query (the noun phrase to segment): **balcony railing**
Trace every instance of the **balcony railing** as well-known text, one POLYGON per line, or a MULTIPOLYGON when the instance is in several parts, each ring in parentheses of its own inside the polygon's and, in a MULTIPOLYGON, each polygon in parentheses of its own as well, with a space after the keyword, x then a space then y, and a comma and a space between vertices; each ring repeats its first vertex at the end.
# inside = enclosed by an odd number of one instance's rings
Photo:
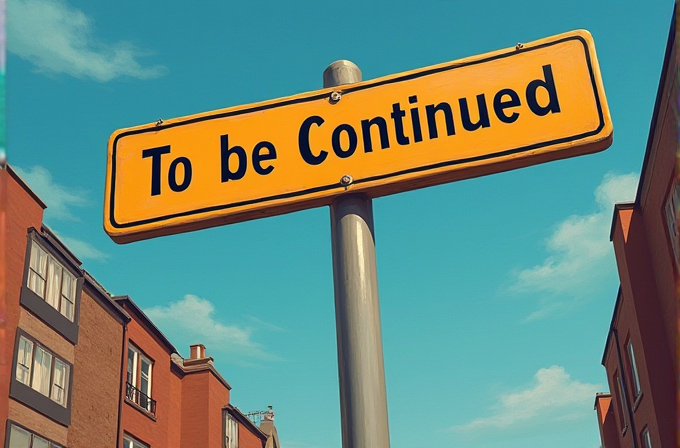
POLYGON ((151 414, 155 416, 156 412, 156 401, 152 399, 148 396, 132 385, 131 383, 127 382, 126 395, 126 399, 136 404, 151 414))

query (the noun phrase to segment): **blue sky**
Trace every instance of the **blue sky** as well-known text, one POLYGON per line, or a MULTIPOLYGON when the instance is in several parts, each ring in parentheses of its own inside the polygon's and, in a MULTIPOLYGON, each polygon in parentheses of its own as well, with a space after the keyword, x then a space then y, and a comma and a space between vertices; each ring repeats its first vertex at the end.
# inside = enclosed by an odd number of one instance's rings
POLYGON ((44 219, 83 261, 85 266, 111 293, 131 295, 186 357, 190 343, 204 343, 221 373, 232 384, 232 403, 245 412, 274 406, 280 439, 285 448, 328 448, 341 447, 329 213, 325 208, 118 246, 103 232, 102 217, 107 139, 118 128, 320 89, 323 69, 334 60, 348 58, 361 67, 364 80, 512 46, 578 28, 588 29, 594 38, 615 131, 614 145, 602 153, 376 199, 374 205, 379 287, 392 448, 451 446, 502 448, 536 446, 597 448, 600 444, 593 404, 595 392, 608 390, 600 361, 619 282, 608 234, 613 202, 633 200, 645 148, 673 5, 671 0, 546 2, 534 1, 308 2, 179 2, 8 0, 7 113, 7 159, 48 205, 44 219))

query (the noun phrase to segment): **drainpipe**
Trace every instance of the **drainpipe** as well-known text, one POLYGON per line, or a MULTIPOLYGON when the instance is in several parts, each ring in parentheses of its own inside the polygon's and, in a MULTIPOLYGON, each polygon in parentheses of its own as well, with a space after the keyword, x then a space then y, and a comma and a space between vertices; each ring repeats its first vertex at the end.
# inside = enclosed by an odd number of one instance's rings
POLYGON ((619 377, 621 382, 623 399, 626 403, 628 411, 630 423, 631 425, 632 437, 634 448, 638 448, 637 433, 635 426, 634 419, 633 410, 628 397, 628 390, 625 377, 625 372, 622 358, 621 353, 617 329, 612 326, 610 330, 614 335, 617 351, 618 362, 620 371, 619 377))
POLYGON ((126 343, 127 323, 124 323, 123 326, 122 349, 121 362, 120 366, 119 397, 118 421, 117 430, 117 438, 116 447, 118 448, 122 447, 121 442, 122 419, 123 401, 123 379, 126 378, 124 368, 126 360, 126 356, 127 352, 126 347, 126 343))

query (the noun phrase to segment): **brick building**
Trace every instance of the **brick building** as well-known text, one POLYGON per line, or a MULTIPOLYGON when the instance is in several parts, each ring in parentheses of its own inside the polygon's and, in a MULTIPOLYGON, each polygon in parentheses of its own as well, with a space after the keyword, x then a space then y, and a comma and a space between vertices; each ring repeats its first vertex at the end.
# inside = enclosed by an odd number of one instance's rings
POLYGON ((192 345, 190 358, 184 359, 162 333, 128 296, 113 297, 85 270, 77 258, 42 221, 45 205, 8 165, 0 169, 0 420, 4 426, 3 446, 7 448, 88 448, 92 446, 118 448, 250 448, 279 447, 275 429, 264 432, 229 402, 231 385, 217 372, 203 345, 192 345))
POLYGON ((676 344, 678 317, 677 310, 678 300, 675 281, 680 267, 680 251, 677 216, 680 209, 680 189, 675 170, 678 141, 678 60, 674 13, 636 198, 632 203, 615 204, 611 235, 619 271, 620 284, 610 328, 606 340, 602 362, 606 370, 610 394, 597 394, 595 402, 602 444, 606 448, 662 448, 676 446, 676 377, 677 357, 676 344))

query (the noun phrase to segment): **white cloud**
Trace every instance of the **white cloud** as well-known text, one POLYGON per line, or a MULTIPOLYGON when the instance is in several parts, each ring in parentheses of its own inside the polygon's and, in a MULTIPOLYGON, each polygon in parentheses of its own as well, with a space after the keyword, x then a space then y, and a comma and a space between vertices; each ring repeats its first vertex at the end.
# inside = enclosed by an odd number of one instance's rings
MULTIPOLYGON (((606 276, 614 273, 615 265, 609 235, 614 203, 634 200, 639 175, 632 173, 624 175, 607 174, 594 193, 598 209, 594 213, 583 215, 573 215, 556 225, 556 229, 546 242, 548 256, 541 264, 522 270, 515 275, 509 291, 517 293, 535 292, 561 294, 579 295, 589 290, 606 276)), ((563 304, 547 301, 541 309, 529 316, 527 320, 539 319, 561 308, 563 304)))
POLYGON ((163 66, 144 67, 136 60, 141 54, 132 44, 125 42, 110 44, 97 41, 93 36, 93 20, 81 11, 70 6, 62 0, 8 0, 8 9, 11 20, 7 20, 8 50, 35 65, 38 72, 52 74, 64 73, 79 78, 90 78, 100 82, 106 82, 118 77, 125 76, 143 79, 154 78, 162 75, 167 71, 163 66))
POLYGON ((543 425, 549 422, 592 418, 592 405, 596 392, 601 389, 601 385, 584 383, 571 379, 570 375, 566 373, 563 367, 557 366, 552 366, 548 368, 542 368, 534 375, 535 383, 531 388, 513 393, 504 394, 499 397, 495 410, 491 416, 478 418, 464 424, 455 426, 451 430, 460 433, 469 433, 491 429, 503 430, 512 428, 518 425, 531 426, 543 425))
POLYGON ((58 235, 62 241, 79 259, 83 260, 87 259, 99 261, 104 261, 109 258, 109 255, 100 251, 90 244, 84 241, 77 239, 60 235, 58 235))
POLYGON ((25 170, 19 167, 12 167, 19 175, 47 206, 45 213, 46 218, 64 221, 77 221, 78 219, 70 210, 71 207, 80 207, 85 206, 88 202, 84 192, 75 190, 65 186, 55 183, 50 172, 42 166, 35 166, 29 170, 25 170))
POLYGON ((210 301, 188 293, 182 300, 171 303, 167 306, 156 306, 143 311, 163 330, 169 334, 179 334, 190 343, 201 343, 205 345, 208 351, 221 351, 235 355, 240 359, 247 358, 263 360, 277 360, 277 357, 266 352, 262 345, 252 340, 252 330, 238 325, 225 325, 214 318, 215 310, 214 306, 210 301))

